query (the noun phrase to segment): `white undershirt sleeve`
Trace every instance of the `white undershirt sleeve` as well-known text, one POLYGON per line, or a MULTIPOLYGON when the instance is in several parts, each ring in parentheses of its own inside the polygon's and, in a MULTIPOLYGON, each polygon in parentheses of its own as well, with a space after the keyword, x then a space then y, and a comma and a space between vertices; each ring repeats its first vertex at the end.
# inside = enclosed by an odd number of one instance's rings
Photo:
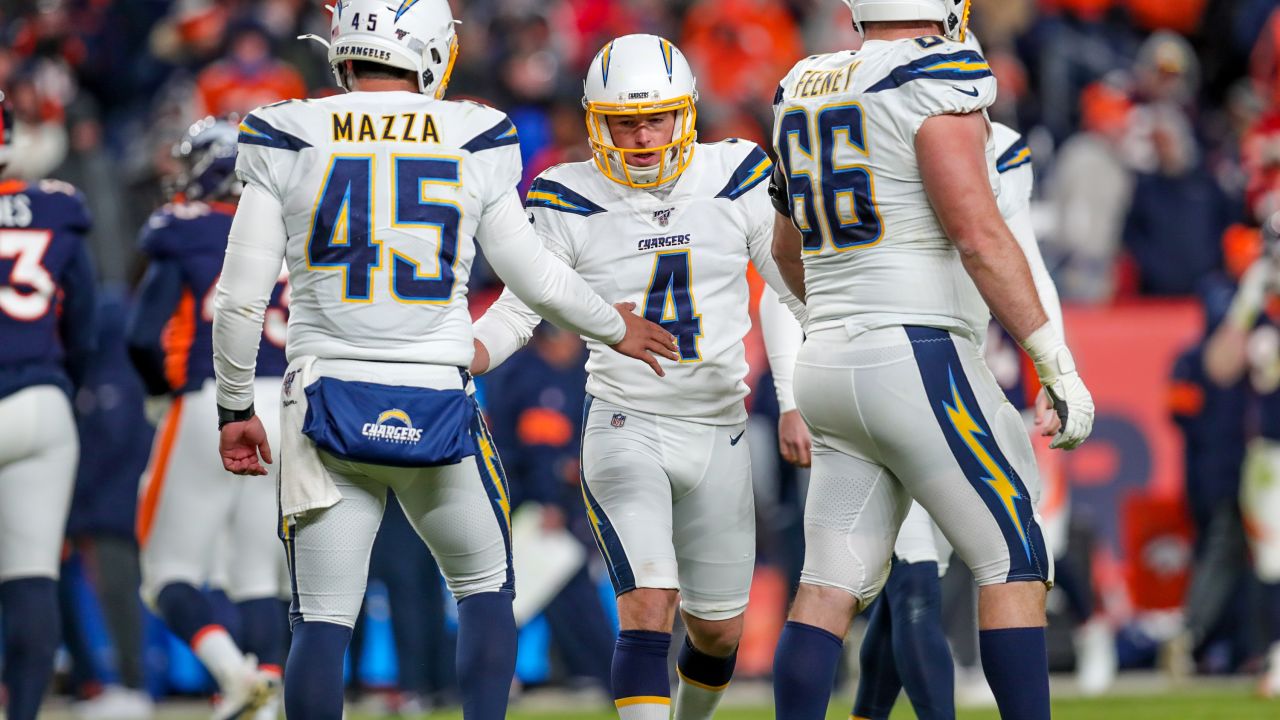
POLYGON ((794 371, 797 356, 804 339, 802 327, 792 311, 783 304, 772 287, 766 286, 760 299, 759 316, 763 338, 773 377, 777 398, 781 412, 785 413, 796 409, 793 386, 794 371))
POLYGON ((1059 295, 1053 280, 1048 271, 1035 235, 1029 205, 1024 204, 1019 210, 1006 219, 1009 228, 1025 254, 1040 301, 1052 325, 1061 337, 1065 337, 1063 312, 1059 295))
MULTIPOLYGON (((485 252, 485 257, 511 293, 539 315, 568 330, 609 345, 619 343, 626 334, 626 326, 618 312, 590 288, 584 280, 560 259, 545 248, 528 220, 517 194, 513 191, 487 205, 477 236, 485 252)), ((506 318, 481 325, 482 331, 494 344, 482 340, 494 358, 494 352, 522 346, 537 323, 523 330, 531 318, 505 304, 498 312, 506 318), (499 331, 508 334, 505 339, 497 340, 499 331)))
POLYGON ((234 410, 244 410, 253 403, 255 370, 265 311, 280 275, 287 239, 280 202, 264 188, 252 183, 245 186, 230 230, 223 269, 216 288, 213 324, 213 355, 217 386, 217 401, 220 406, 234 410))

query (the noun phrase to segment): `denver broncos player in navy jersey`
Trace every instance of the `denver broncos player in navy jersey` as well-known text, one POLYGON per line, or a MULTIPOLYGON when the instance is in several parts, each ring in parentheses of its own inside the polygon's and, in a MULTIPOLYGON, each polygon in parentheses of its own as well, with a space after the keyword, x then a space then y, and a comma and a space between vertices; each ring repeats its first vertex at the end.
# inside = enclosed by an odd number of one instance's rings
MULTIPOLYGON (((160 426, 140 492, 136 529, 141 553, 142 597, 193 650, 217 681, 222 697, 213 717, 277 717, 277 691, 283 661, 286 616, 280 600, 284 587, 285 559, 276 535, 276 503, 274 478, 238 477, 225 472, 217 462, 217 438, 208 431, 217 409, 213 392, 212 337, 213 291, 219 277, 240 186, 234 171, 238 130, 229 122, 209 118, 194 124, 175 151, 186 164, 182 199, 154 212, 141 234, 141 248, 150 261, 128 329, 130 355, 148 387, 150 416, 160 426), (201 588, 213 576, 225 578, 227 594, 241 610, 244 652, 217 621, 201 588), (212 552, 222 537, 231 538, 229 552, 212 552), (224 569, 213 565, 221 559, 229 564, 224 569)), ((258 381, 266 394, 277 390, 286 365, 283 351, 288 290, 283 272, 273 294, 258 360, 258 381)), ((279 421, 266 424, 274 431, 279 421)))
MULTIPOLYGON (((84 239, 91 223, 82 198, 73 186, 50 180, 31 184, 13 178, 0 182, 0 620, 2 624, 4 668, 2 678, 8 692, 7 717, 11 720, 35 718, 52 672, 60 625, 56 588, 63 533, 73 491, 79 444, 69 396, 82 376, 94 342, 94 278, 84 239)), ((13 146, 9 113, 0 105, 0 178, 4 173, 13 146)))

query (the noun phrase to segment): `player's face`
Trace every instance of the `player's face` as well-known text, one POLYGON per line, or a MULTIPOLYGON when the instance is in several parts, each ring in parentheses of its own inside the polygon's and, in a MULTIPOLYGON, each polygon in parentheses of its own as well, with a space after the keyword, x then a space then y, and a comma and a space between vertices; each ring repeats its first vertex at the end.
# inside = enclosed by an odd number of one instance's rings
MULTIPOLYGON (((610 133, 614 144, 617 148, 628 150, 662 147, 671 143, 676 121, 676 113, 671 111, 661 113, 609 116, 607 120, 610 133)), ((626 162, 635 167, 651 167, 657 165, 661 159, 660 152, 626 153, 626 162)))

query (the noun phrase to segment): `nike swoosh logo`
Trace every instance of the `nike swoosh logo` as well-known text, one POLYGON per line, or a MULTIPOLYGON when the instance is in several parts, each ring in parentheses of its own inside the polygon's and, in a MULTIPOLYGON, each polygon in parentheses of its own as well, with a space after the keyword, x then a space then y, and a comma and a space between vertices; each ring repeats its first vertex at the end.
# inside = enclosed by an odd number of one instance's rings
POLYGON ((964 90, 959 87, 953 86, 956 91, 971 97, 978 97, 980 93, 976 86, 973 87, 969 90, 964 90))
POLYGON ((741 439, 745 433, 745 429, 736 436, 730 438, 731 446, 736 446, 741 439))

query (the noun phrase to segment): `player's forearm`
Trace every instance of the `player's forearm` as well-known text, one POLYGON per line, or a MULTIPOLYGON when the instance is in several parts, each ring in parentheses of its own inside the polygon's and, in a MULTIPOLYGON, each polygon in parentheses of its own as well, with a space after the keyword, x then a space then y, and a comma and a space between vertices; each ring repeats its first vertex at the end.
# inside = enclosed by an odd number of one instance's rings
POLYGON ((772 257, 788 290, 801 303, 806 303, 806 294, 804 268, 802 257, 802 236, 789 219, 780 214, 775 216, 772 250, 772 257))
POLYGON ((804 338, 803 330, 796 317, 783 306, 774 290, 767 286, 760 300, 759 315, 763 338, 774 381, 775 389, 781 412, 786 412, 796 409, 793 387, 795 362, 804 338))
POLYGON ((1247 364, 1246 356, 1248 336, 1249 331, 1233 323, 1229 317, 1222 322, 1210 337, 1205 348, 1203 363, 1205 372, 1211 382, 1220 387, 1229 387, 1239 381, 1245 372, 1247 364))
POLYGON ((963 265, 996 318, 1017 341, 1022 342, 1050 321, 1041 304, 1025 257, 1006 229, 1002 240, 998 235, 990 240, 969 242, 957 241, 963 265))
POLYGON ((517 298, 510 290, 506 289, 495 303, 488 308, 482 317, 475 322, 473 331, 476 340, 483 344, 488 355, 487 372, 497 368, 512 355, 527 344, 540 320, 539 316, 517 298))
POLYGON ((266 307, 279 276, 287 237, 278 200, 255 186, 246 187, 230 231, 224 264, 215 295, 213 330, 213 351, 218 405, 231 410, 244 410, 253 404, 255 370, 266 307))
POLYGON ((485 250, 485 257, 512 293, 541 316, 563 328, 610 345, 620 342, 626 334, 625 324, 616 310, 592 290, 586 282, 561 260, 546 250, 530 225, 516 195, 512 193, 509 198, 498 202, 486 210, 479 238, 485 250))

